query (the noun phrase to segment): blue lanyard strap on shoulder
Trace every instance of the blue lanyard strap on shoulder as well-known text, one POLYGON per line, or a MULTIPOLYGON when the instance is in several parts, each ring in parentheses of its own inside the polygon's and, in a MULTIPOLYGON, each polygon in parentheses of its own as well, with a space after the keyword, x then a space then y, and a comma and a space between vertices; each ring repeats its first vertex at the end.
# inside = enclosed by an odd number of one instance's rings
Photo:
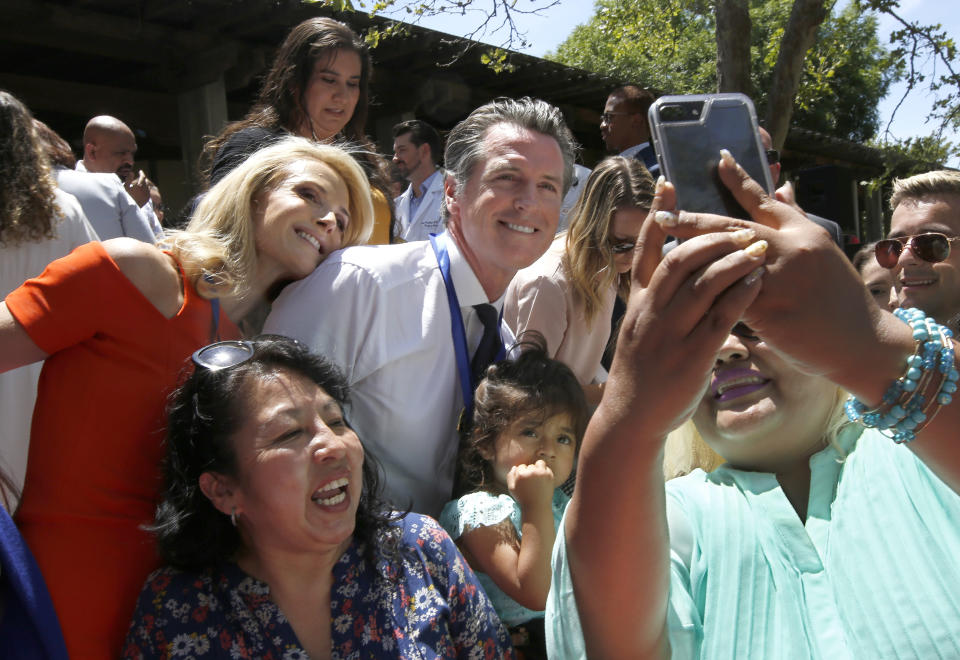
MULTIPOLYGON (((451 332, 453 340, 459 380, 467 419, 472 416, 473 400, 473 394, 472 375, 464 322, 460 306, 453 283, 450 268, 450 261, 444 240, 436 234, 431 234, 429 239, 436 255, 439 267, 445 286, 451 319, 451 332)), ((498 361, 504 357, 505 352, 502 345, 497 357, 498 361)))
POLYGON ((212 317, 211 332, 211 337, 210 342, 218 341, 220 340, 219 329, 220 303, 218 298, 210 299, 212 317))

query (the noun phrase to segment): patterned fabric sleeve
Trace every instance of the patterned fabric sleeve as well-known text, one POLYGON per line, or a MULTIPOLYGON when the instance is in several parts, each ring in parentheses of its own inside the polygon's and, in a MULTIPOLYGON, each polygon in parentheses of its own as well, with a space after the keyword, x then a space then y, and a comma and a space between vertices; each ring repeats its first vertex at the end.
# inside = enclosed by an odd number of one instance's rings
POLYGON ((162 650, 165 636, 157 624, 165 619, 163 612, 164 588, 170 579, 163 568, 149 575, 139 597, 123 648, 123 659, 144 659, 164 657, 162 650))
POLYGON ((467 660, 481 660, 497 658, 516 658, 509 636, 474 574, 450 537, 433 519, 423 516, 416 516, 420 522, 417 542, 426 557, 428 570, 439 589, 444 589, 449 611, 449 627, 456 658, 467 660))

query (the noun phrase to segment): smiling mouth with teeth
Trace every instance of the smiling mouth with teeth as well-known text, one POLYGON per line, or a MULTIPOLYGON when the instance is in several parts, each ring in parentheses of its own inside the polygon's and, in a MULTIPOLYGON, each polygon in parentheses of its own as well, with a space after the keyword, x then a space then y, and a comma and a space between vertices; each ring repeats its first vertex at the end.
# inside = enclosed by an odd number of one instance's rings
POLYGON ((313 236, 302 231, 297 230, 296 233, 299 237, 305 240, 311 244, 316 250, 321 251, 321 245, 319 241, 313 236))
POLYGON ((349 481, 347 478, 341 478, 324 485, 321 490, 316 491, 311 497, 312 501, 318 504, 326 506, 332 506, 343 502, 346 497, 346 492, 349 481))
POLYGON ((537 231, 532 227, 523 226, 510 223, 504 223, 507 227, 515 231, 523 233, 531 234, 537 231))

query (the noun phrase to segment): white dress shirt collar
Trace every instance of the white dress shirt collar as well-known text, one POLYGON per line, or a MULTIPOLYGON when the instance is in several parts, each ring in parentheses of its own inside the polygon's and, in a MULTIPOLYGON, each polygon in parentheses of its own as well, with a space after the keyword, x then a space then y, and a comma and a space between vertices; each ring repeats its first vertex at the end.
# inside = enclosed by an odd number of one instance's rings
POLYGON ((450 260, 450 266, 451 276, 460 306, 464 308, 478 304, 490 302, 499 312, 502 307, 504 299, 503 295, 495 301, 489 301, 485 292, 479 280, 448 231, 444 231, 441 237, 445 242, 450 260))

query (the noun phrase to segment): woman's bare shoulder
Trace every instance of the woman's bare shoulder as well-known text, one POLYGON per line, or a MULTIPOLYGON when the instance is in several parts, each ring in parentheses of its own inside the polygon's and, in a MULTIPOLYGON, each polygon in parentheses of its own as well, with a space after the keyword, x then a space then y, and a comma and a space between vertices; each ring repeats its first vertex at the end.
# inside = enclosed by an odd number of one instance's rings
POLYGON ((167 318, 176 315, 182 304, 183 297, 179 270, 173 258, 154 245, 130 238, 117 238, 103 242, 103 247, 127 279, 167 318))

